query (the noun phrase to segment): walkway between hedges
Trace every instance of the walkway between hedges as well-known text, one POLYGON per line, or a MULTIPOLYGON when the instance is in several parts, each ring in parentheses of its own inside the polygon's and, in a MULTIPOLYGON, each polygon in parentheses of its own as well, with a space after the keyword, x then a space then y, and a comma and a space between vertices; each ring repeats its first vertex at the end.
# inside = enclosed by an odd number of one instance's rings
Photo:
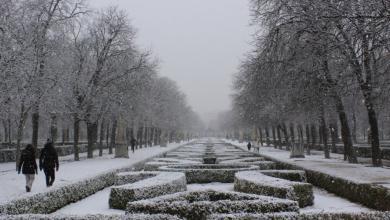
POLYGON ((171 144, 167 147, 158 147, 144 148, 137 150, 134 154, 129 151, 129 159, 121 158, 114 158, 114 155, 109 155, 107 154, 102 157, 97 157, 90 159, 79 161, 68 161, 66 157, 61 160, 59 172, 56 173, 56 180, 52 188, 47 188, 45 182, 45 177, 43 172, 39 172, 32 187, 32 193, 25 193, 25 179, 23 174, 18 175, 15 169, 15 163, 6 163, 0 164, 1 169, 0 180, 0 204, 11 200, 20 198, 38 193, 50 191, 52 189, 60 188, 62 186, 80 181, 84 179, 90 178, 109 171, 112 170, 128 167, 136 163, 156 156, 162 153, 172 150, 181 146, 186 143, 178 144, 171 144))
MULTIPOLYGON (((390 189, 390 168, 382 168, 370 167, 369 165, 357 164, 350 164, 344 161, 339 155, 335 155, 331 154, 332 159, 325 159, 323 155, 306 155, 305 158, 290 159, 290 152, 283 150, 276 149, 272 147, 260 147, 260 155, 266 156, 273 160, 297 166, 306 169, 313 170, 344 179, 357 183, 367 183, 380 185, 390 189)), ((246 150, 246 143, 240 143, 233 141, 226 140, 227 143, 230 143, 243 149, 246 150)))

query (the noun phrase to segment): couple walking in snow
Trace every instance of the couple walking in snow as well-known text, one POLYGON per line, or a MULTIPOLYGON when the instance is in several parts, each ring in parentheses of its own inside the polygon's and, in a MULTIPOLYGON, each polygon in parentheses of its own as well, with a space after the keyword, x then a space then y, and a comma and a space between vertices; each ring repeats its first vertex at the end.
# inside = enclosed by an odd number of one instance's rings
MULTIPOLYGON (((54 147, 52 142, 48 141, 45 145, 41 152, 39 160, 39 169, 44 171, 46 178, 46 184, 48 188, 53 185, 55 178, 55 170, 58 171, 59 167, 58 154, 54 147)), ((35 151, 32 145, 28 144, 24 150, 22 151, 17 171, 19 175, 21 171, 25 175, 26 181, 26 191, 30 193, 35 177, 35 175, 38 174, 38 167, 35 158, 35 151)))

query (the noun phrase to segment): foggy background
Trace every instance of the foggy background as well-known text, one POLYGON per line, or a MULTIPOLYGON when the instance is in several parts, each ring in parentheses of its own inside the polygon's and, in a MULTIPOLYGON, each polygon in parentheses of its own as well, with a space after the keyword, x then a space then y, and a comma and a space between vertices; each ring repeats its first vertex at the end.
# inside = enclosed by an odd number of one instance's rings
POLYGON ((118 5, 120 9, 126 10, 130 16, 131 22, 138 30, 138 44, 147 49, 151 49, 160 61, 160 73, 176 81, 183 92, 187 95, 189 103, 202 118, 206 122, 213 118, 216 113, 230 108, 230 100, 232 76, 236 71, 243 54, 249 50, 249 44, 253 31, 249 24, 250 20, 249 13, 248 1, 243 0, 124 0, 88 0, 91 7, 100 8, 112 5, 118 5))

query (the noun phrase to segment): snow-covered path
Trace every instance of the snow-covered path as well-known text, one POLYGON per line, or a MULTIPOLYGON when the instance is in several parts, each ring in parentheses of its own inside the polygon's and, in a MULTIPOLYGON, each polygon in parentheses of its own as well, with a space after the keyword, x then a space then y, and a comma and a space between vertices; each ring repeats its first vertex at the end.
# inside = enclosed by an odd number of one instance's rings
MULTIPOLYGON (((290 152, 283 150, 276 149, 272 147, 260 147, 260 154, 273 158, 277 160, 302 167, 306 169, 314 170, 334 176, 353 181, 359 183, 371 183, 381 185, 390 188, 390 169, 386 168, 381 168, 371 167, 367 165, 359 164, 350 164, 346 162, 338 155, 331 154, 332 159, 325 159, 323 155, 306 155, 305 158, 300 158, 290 159, 290 152)), ((246 144, 241 142, 241 144, 236 141, 224 140, 227 142, 240 147, 246 151, 246 144)))
POLYGON ((39 172, 34 182, 32 189, 32 193, 25 193, 25 180, 24 175, 18 175, 15 169, 15 163, 8 163, 0 164, 0 181, 1 185, 0 190, 0 203, 3 203, 7 201, 25 196, 48 191, 54 188, 58 188, 65 185, 77 182, 84 179, 93 177, 106 172, 117 169, 128 167, 136 163, 146 159, 151 158, 164 152, 172 150, 186 143, 184 141, 180 144, 171 144, 167 147, 161 147, 143 148, 138 150, 134 153, 129 153, 130 159, 114 159, 114 155, 105 155, 102 157, 96 157, 92 159, 70 162, 66 160, 66 157, 62 159, 63 161, 60 165, 59 172, 56 173, 56 180, 52 188, 46 188, 45 179, 43 172, 39 172))

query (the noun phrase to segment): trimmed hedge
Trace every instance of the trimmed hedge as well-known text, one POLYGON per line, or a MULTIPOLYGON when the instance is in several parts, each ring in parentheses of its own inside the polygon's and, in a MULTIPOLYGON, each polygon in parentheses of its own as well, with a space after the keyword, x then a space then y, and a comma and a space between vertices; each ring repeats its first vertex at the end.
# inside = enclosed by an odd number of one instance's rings
MULTIPOLYGON (((186 179, 184 173, 168 172, 166 173, 151 174, 155 176, 134 183, 118 186, 112 187, 111 190, 109 200, 109 207, 111 208, 124 210, 126 208, 126 204, 130 201, 134 201, 143 199, 147 199, 163 195, 179 192, 187 190, 186 183, 186 179)), ((126 180, 130 179, 132 180, 133 175, 126 174, 122 176, 130 176, 130 178, 121 178, 126 180)), ((148 173, 144 176, 152 175, 148 173)), ((138 176, 143 176, 141 175, 135 175, 138 176)))
POLYGON ((390 212, 367 212, 365 213, 316 213, 310 214, 302 213, 304 214, 292 213, 269 213, 259 214, 247 213, 225 214, 214 214, 207 217, 207 220, 390 220, 390 212))
POLYGON ((209 183, 213 182, 230 183, 234 183, 234 175, 236 172, 250 170, 258 170, 259 168, 253 165, 234 164, 230 165, 212 164, 210 165, 182 165, 164 166, 159 168, 160 171, 171 172, 183 172, 186 174, 187 182, 188 184, 195 183, 209 183))
POLYGON ((179 220, 181 219, 177 217, 172 215, 162 214, 149 215, 147 214, 133 214, 131 215, 28 215, 6 216, 0 216, 0 220, 50 220, 54 219, 59 220, 179 220))
POLYGON ((115 172, 111 172, 92 178, 49 191, 50 192, 39 193, 32 196, 26 197, 19 199, 14 200, 8 203, 0 205, 0 213, 5 214, 9 214, 14 215, 31 213, 34 214, 48 214, 54 212, 59 209, 71 203, 76 202, 93 194, 101 190, 114 184, 115 176, 115 172))
POLYGON ((277 178, 285 179, 287 180, 299 182, 307 182, 307 179, 305 171, 299 170, 261 170, 260 172, 265 175, 277 178))
MULTIPOLYGON (((87 179, 71 184, 55 188, 49 191, 31 195, 10 201, 0 205, 0 214, 16 215, 25 214, 47 214, 52 213, 65 206, 71 203, 73 203, 85 198, 103 189, 114 185, 115 181, 115 173, 122 171, 128 171, 138 169, 142 169, 145 163, 152 159, 151 157, 130 166, 119 169, 108 171, 104 174, 98 175, 95 177, 87 179)), ((156 157, 161 156, 165 153, 162 153, 156 157)), ((180 145, 176 148, 182 147, 180 145)))
POLYGON ((133 202, 128 203, 127 208, 127 213, 138 213, 159 214, 161 213, 175 215, 191 220, 205 219, 208 215, 216 213, 234 213, 238 212, 257 213, 280 212, 297 212, 299 209, 296 202, 294 201, 263 196, 232 192, 219 192, 211 190, 209 191, 201 191, 178 193, 171 195, 158 197, 153 199, 133 202))
POLYGON ((142 172, 125 172, 117 173, 115 176, 115 184, 116 186, 128 184, 133 183, 149 178, 157 176, 160 172, 144 172, 140 171, 142 172))
POLYGON ((312 185, 307 183, 295 182, 283 179, 276 178, 265 175, 258 171, 246 171, 242 172, 235 173, 234 190, 237 191, 246 193, 250 193, 262 195, 272 196, 298 201, 300 207, 304 207, 308 206, 313 205, 314 199, 312 185))

